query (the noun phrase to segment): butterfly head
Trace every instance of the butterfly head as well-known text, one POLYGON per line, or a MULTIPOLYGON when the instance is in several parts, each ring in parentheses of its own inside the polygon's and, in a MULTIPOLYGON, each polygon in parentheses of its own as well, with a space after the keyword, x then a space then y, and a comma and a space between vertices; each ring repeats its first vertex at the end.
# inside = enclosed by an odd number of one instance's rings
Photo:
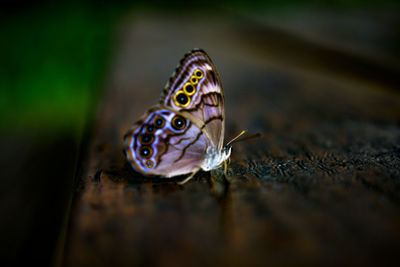
POLYGON ((231 145, 227 145, 223 147, 222 152, 223 154, 228 155, 228 159, 231 153, 232 147, 231 145))
POLYGON ((218 167, 224 162, 229 159, 229 158, 231 154, 231 146, 226 146, 219 150, 216 148, 211 149, 207 152, 206 157, 204 163, 202 167, 203 170, 208 171, 212 170, 218 167))

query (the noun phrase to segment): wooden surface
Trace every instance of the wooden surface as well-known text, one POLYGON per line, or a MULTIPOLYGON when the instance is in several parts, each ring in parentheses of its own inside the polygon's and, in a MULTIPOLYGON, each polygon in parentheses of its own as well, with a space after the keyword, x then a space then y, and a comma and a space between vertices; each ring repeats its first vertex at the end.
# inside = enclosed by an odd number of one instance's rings
POLYGON ((400 93, 394 85, 398 69, 385 65, 378 60, 370 60, 366 73, 359 69, 359 57, 347 57, 350 52, 338 50, 331 54, 317 42, 307 41, 284 31, 279 34, 264 25, 227 17, 210 16, 205 21, 202 16, 171 16, 159 14, 132 14, 121 23, 105 94, 100 104, 89 141, 87 155, 81 163, 80 183, 71 214, 64 261, 65 266, 132 266, 140 264, 160 266, 195 266, 214 265, 231 266, 300 264, 305 265, 378 265, 382 263, 393 263, 398 255, 400 244, 400 119, 400 93), (233 149, 227 182, 219 171, 199 174, 185 186, 178 186, 173 179, 149 180, 131 170, 122 154, 122 137, 132 124, 152 105, 157 103, 163 87, 183 54, 194 47, 201 47, 208 52, 220 73, 226 96, 227 140, 246 128, 251 133, 263 132, 262 138, 236 144, 233 149), (368 70, 381 72, 392 80, 383 84, 373 75, 368 75, 368 70), (318 49, 305 49, 307 43, 318 49), (327 55, 318 62, 320 53, 327 55))

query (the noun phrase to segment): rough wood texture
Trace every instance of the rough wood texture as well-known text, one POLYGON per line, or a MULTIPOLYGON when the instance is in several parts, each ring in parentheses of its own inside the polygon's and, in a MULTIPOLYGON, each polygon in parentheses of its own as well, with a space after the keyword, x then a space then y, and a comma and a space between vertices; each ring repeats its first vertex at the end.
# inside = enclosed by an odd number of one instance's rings
MULTIPOLYGON (((354 265, 375 265, 394 261, 400 246, 400 126, 400 96, 391 83, 381 85, 357 70, 352 77, 352 61, 346 70, 332 72, 327 68, 329 55, 313 69, 315 61, 307 61, 304 53, 313 58, 312 51, 299 49, 293 36, 290 48, 287 44, 279 51, 279 35, 268 43, 268 28, 263 32, 251 24, 210 16, 206 21, 197 16, 181 17, 178 21, 173 17, 136 14, 122 23, 115 57, 105 95, 99 107, 87 158, 82 164, 81 186, 72 211, 65 261, 66 266, 112 265, 117 266, 132 266, 136 264, 149 264, 159 266, 198 266, 211 265, 236 266, 253 264, 354 265), (201 47, 207 51, 216 64, 225 90, 227 110, 227 140, 245 128, 251 133, 262 132, 264 137, 234 145, 228 180, 224 181, 219 171, 201 173, 185 186, 180 186, 170 180, 149 180, 130 170, 122 153, 122 137, 129 127, 153 104, 157 103, 163 86, 179 60, 191 47, 201 47), (291 50, 291 54, 302 53, 298 60, 285 58, 285 50, 291 50)), ((351 61, 351 57, 342 57, 338 51, 330 60, 337 66, 345 67, 340 60, 351 61)))

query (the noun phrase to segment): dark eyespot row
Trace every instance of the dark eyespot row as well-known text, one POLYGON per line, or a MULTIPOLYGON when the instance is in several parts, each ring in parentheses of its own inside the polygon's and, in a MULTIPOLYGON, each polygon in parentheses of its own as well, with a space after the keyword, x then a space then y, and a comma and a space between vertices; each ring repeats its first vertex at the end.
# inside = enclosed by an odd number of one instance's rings
POLYGON ((165 120, 161 117, 157 117, 153 122, 155 125, 152 124, 145 127, 145 133, 139 136, 139 142, 143 146, 139 148, 139 155, 144 159, 148 159, 145 161, 145 165, 149 168, 152 168, 154 165, 153 161, 149 159, 152 157, 154 151, 150 145, 154 142, 155 138, 153 134, 156 130, 156 128, 157 128, 164 125, 165 124, 165 120), (155 122, 157 121, 158 123, 155 122))
POLYGON ((152 144, 155 138, 153 134, 156 130, 156 129, 161 128, 165 125, 165 120, 163 117, 159 116, 153 121, 153 124, 147 125, 145 128, 145 133, 139 136, 139 140, 142 146, 143 145, 148 145, 152 144))
MULTIPOLYGON (((140 157, 147 159, 151 158, 153 154, 153 150, 150 145, 154 142, 155 138, 153 134, 156 130, 156 129, 161 128, 165 125, 165 120, 163 117, 159 116, 153 120, 153 124, 147 125, 145 129, 145 133, 141 135, 138 137, 139 141, 142 146, 140 147, 138 152, 139 152, 140 157)), ((150 160, 148 160, 144 163, 150 168, 153 166, 153 162, 150 160)))
MULTIPOLYGON (((146 126, 144 134, 139 135, 138 139, 141 145, 138 151, 138 153, 141 158, 146 160, 144 163, 147 168, 153 168, 154 164, 151 158, 153 155, 154 151, 151 145, 155 139, 154 133, 156 129, 160 129, 164 127, 166 123, 165 118, 161 116, 157 116, 150 125, 146 126)), ((180 131, 186 128, 187 124, 187 120, 183 116, 179 115, 175 115, 172 119, 171 123, 171 127, 175 130, 180 131)))
MULTIPOLYGON (((153 143, 155 139, 154 135, 153 135, 156 130, 156 129, 160 129, 164 127, 165 125, 165 118, 161 116, 157 116, 153 121, 153 123, 149 125, 147 125, 145 129, 145 133, 139 136, 139 138, 140 144, 145 146, 153 143)), ((143 152, 145 156, 147 155, 146 151, 144 151, 140 150, 140 155, 142 155, 141 151, 142 152, 143 152)), ((143 148, 144 147, 140 148, 143 149, 143 148)))

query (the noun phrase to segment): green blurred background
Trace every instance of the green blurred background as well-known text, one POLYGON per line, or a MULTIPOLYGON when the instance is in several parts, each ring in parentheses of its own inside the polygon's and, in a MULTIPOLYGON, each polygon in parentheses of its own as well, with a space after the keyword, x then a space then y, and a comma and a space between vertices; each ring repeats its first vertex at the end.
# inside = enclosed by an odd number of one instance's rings
POLYGON ((1 69, 0 73, 1 101, 1 127, 3 131, 15 130, 19 131, 32 128, 44 131, 74 131, 81 128, 88 111, 96 101, 101 93, 101 87, 111 46, 112 29, 123 10, 117 6, 85 2, 65 2, 57 5, 45 4, 33 5, 25 7, 21 10, 17 6, 3 16, 2 29, 2 41, 0 47, 1 69))
MULTIPOLYGON (((49 1, 40 1, 30 4, 15 3, 3 6, 0 12, 1 29, 0 58, 0 134, 1 140, 0 167, 3 171, 0 190, 1 226, 3 242, 1 251, 7 256, 5 262, 15 266, 22 261, 36 262, 45 265, 59 263, 63 248, 63 232, 67 227, 69 210, 78 182, 73 179, 80 170, 76 168, 77 164, 84 156, 85 151, 81 149, 90 134, 92 118, 103 92, 110 70, 109 64, 118 40, 116 31, 123 18, 129 15, 151 10, 166 12, 174 10, 193 11, 193 7, 182 1, 146 1, 145 3, 129 1, 61 1, 56 4, 49 1)), ((223 1, 216 5, 214 1, 201 1, 202 7, 196 4, 196 12, 203 13, 206 19, 208 10, 226 15, 267 11, 271 14, 279 14, 279 10, 287 8, 294 10, 298 9, 316 8, 339 11, 380 8, 385 7, 389 10, 399 8, 399 0, 351 0, 329 1, 306 0, 302 1, 286 0, 267 1, 223 1)))
MULTIPOLYGON (((171 9, 191 9, 182 1, 145 1, 145 4, 131 1, 115 1, 111 2, 93 1, 62 1, 57 4, 39 2, 34 4, 10 6, 2 9, 0 56, 1 63, 0 78, 0 126, 2 131, 21 131, 34 128, 43 131, 73 131, 81 129, 88 114, 101 95, 103 83, 107 74, 107 63, 113 48, 114 30, 120 19, 133 10, 138 9, 159 9, 167 11, 171 9)), ((221 1, 214 9, 223 11, 227 10, 248 11, 264 9, 275 10, 288 7, 317 7, 333 9, 349 9, 382 7, 384 5, 397 6, 399 1, 357 0, 323 1, 313 0, 298 1, 290 0, 274 0, 272 1, 221 1)), ((201 1, 208 6, 199 12, 206 12, 210 6, 215 5, 213 1, 201 1)))

